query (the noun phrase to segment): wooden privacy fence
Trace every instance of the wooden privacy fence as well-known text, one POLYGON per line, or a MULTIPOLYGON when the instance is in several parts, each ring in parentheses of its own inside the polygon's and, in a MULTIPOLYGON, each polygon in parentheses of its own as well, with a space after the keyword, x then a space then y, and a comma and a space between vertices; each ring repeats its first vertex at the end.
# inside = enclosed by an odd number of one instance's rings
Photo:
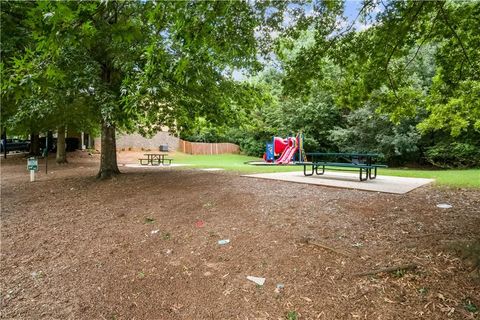
POLYGON ((240 153, 240 148, 238 145, 230 143, 206 143, 190 142, 179 139, 179 145, 178 150, 185 153, 190 154, 197 155, 201 154, 206 155, 222 154, 229 153, 240 153))

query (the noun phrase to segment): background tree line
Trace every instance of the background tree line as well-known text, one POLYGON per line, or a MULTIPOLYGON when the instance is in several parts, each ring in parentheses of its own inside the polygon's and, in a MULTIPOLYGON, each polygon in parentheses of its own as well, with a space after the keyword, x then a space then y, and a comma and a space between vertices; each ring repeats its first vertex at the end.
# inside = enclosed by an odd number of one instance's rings
POLYGON ((248 108, 257 93, 248 85, 234 81, 231 75, 233 69, 259 70, 258 56, 270 51, 268 31, 280 29, 280 17, 287 6, 286 2, 252 2, 240 1, 218 2, 178 1, 23 1, 25 2, 1 2, 1 62, 2 88, 1 101, 2 109, 1 126, 8 129, 10 134, 30 134, 33 142, 40 132, 56 130, 60 138, 67 127, 81 130, 96 129, 101 132, 101 159, 98 178, 108 178, 119 173, 116 158, 115 134, 117 130, 151 134, 166 125, 173 131, 179 131, 199 117, 205 118, 209 123, 220 124, 232 117, 236 109, 248 108), (274 8, 279 14, 266 13, 274 8))
POLYGON ((479 1, 459 2, 422 2, 406 1, 398 2, 364 1, 357 19, 369 24, 369 28, 361 31, 353 27, 355 20, 346 26, 342 24, 343 4, 338 3, 322 8, 323 14, 312 15, 281 36, 276 43, 275 52, 277 61, 262 72, 245 80, 259 89, 263 94, 264 100, 249 113, 240 113, 236 123, 220 127, 200 121, 181 134, 187 139, 201 141, 230 141, 239 144, 247 154, 259 156, 264 152, 266 142, 273 136, 283 136, 301 131, 306 135, 305 147, 309 151, 365 151, 382 153, 390 164, 429 164, 442 167, 471 167, 480 165, 480 84, 479 80, 480 34, 473 30, 480 30, 480 5, 479 1))
POLYGON ((301 131, 306 135, 306 150, 382 152, 390 164, 427 163, 447 167, 479 166, 480 156, 480 19, 480 1, 400 1, 364 0, 355 19, 345 18, 345 1, 228 1, 208 2, 186 1, 86 1, 82 2, 30 1, 1 3, 1 126, 12 133, 31 135, 33 142, 41 132, 56 131, 61 138, 67 129, 101 132, 102 144, 99 178, 107 178, 119 172, 116 162, 115 134, 117 130, 150 134, 164 125, 193 141, 230 141, 239 143, 246 154, 262 155, 266 141, 275 135, 283 136, 301 131), (233 73, 240 70, 247 76, 241 81, 236 80, 233 73))

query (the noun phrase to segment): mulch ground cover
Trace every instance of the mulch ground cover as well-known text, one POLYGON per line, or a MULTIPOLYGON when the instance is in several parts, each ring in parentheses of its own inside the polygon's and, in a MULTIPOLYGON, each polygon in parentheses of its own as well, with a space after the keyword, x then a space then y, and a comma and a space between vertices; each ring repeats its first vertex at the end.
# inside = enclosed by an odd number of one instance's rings
POLYGON ((16 156, 1 162, 1 261, 0 274, 2 319, 478 319, 480 304, 479 244, 480 234, 480 190, 423 187, 404 195, 397 195, 246 178, 234 173, 167 168, 156 170, 120 167, 124 174, 107 181, 97 181, 98 156, 78 152, 70 156, 70 163, 63 166, 51 165, 49 174, 38 173, 36 182, 30 183, 25 159, 16 156), (247 276, 266 278, 263 286, 247 280, 247 276), (438 203, 449 203, 453 208, 437 208, 438 203), (229 239, 229 243, 221 245, 217 241, 229 239))

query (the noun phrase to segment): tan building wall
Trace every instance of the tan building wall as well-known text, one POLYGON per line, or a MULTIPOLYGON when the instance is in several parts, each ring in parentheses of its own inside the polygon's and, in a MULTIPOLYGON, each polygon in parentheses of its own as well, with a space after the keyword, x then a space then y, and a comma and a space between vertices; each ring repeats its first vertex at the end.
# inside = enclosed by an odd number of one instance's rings
MULTIPOLYGON (((177 149, 179 144, 179 138, 174 136, 171 133, 164 131, 159 132, 151 138, 146 138, 137 133, 131 134, 117 134, 116 139, 116 146, 117 150, 131 150, 135 151, 142 150, 146 150, 159 151, 160 145, 168 144, 169 151, 173 151, 177 149)), ((101 147, 101 141, 100 137, 96 137, 94 141, 95 149, 100 151, 101 147)))

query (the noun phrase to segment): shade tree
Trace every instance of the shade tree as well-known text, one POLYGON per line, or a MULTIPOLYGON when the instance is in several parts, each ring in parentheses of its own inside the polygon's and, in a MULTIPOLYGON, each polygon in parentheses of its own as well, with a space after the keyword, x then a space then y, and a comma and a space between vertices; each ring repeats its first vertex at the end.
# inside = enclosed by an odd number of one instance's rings
POLYGON ((25 77, 31 77, 43 92, 52 92, 53 97, 69 90, 75 93, 75 98, 86 99, 98 118, 101 126, 101 162, 98 177, 107 178, 119 172, 116 161, 115 132, 117 128, 124 130, 144 130, 146 134, 166 124, 171 130, 180 129, 200 116, 212 121, 222 121, 236 111, 231 108, 252 103, 248 85, 235 83, 231 75, 234 69, 253 70, 259 67, 257 54, 267 50, 268 41, 258 41, 269 38, 259 36, 280 27, 280 20, 275 18, 281 15, 287 4, 271 2, 253 3, 244 1, 222 2, 116 2, 42 2, 34 3, 28 10, 26 23, 35 36, 33 48, 19 57, 20 65, 16 70, 19 78, 15 83, 19 97, 28 99, 29 93, 23 90, 25 77), (73 90, 75 83, 66 82, 66 87, 51 84, 64 84, 63 79, 78 79, 82 79, 79 86, 73 90), (68 61, 61 57, 68 51, 75 52, 75 58, 68 61), (32 76, 40 64, 43 70, 32 76), (48 83, 40 80, 48 77, 48 83))

